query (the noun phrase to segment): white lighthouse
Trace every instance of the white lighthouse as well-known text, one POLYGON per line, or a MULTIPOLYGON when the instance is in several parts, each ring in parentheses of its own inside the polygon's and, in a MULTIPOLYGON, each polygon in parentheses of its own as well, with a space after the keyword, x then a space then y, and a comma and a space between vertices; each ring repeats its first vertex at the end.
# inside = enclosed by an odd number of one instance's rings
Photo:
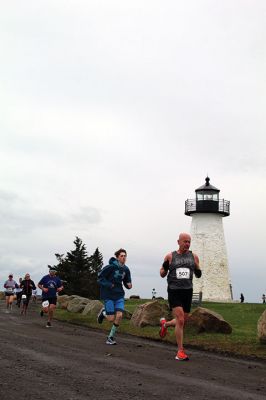
POLYGON ((202 299, 208 301, 229 302, 233 299, 228 266, 228 261, 224 234, 223 225, 223 217, 230 216, 230 202, 223 199, 219 199, 219 194, 220 190, 210 184, 210 180, 208 176, 204 185, 195 190, 196 198, 186 200, 185 205, 185 215, 192 216, 191 229, 191 250, 199 256, 200 264, 202 271, 202 279, 194 279, 194 292, 202 292, 202 299))

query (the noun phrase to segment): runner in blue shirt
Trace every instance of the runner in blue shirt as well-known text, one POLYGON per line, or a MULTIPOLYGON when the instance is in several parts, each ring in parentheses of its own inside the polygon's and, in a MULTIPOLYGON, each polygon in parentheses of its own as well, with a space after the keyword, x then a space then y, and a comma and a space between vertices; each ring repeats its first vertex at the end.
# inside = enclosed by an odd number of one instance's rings
POLYGON ((53 317, 53 314, 55 310, 57 301, 57 293, 63 291, 63 286, 60 278, 56 276, 56 271, 54 267, 49 267, 49 274, 43 277, 38 284, 38 286, 42 291, 42 306, 41 315, 42 317, 44 312, 48 314, 48 320, 46 325, 47 329, 51 327, 51 321, 53 317))
POLYGON ((111 330, 107 338, 106 344, 113 345, 117 344, 114 338, 117 329, 122 319, 124 308, 124 299, 125 293, 123 289, 123 285, 128 289, 132 288, 130 269, 125 264, 127 255, 126 250, 120 249, 114 253, 116 258, 112 257, 109 261, 109 265, 105 266, 100 272, 98 276, 98 283, 100 286, 100 295, 104 302, 104 307, 100 312, 97 319, 100 324, 103 322, 104 318, 113 323, 111 330))

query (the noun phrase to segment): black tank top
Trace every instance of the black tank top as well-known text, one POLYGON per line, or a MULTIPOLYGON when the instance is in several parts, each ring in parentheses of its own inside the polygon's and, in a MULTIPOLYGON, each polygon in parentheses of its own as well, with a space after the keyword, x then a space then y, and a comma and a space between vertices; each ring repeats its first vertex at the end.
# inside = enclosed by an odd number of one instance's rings
POLYGON ((190 289, 193 287, 192 282, 193 278, 193 274, 195 267, 195 262, 194 257, 191 251, 184 254, 180 254, 175 251, 172 254, 172 261, 169 266, 169 270, 167 278, 168 286, 169 289, 190 289))

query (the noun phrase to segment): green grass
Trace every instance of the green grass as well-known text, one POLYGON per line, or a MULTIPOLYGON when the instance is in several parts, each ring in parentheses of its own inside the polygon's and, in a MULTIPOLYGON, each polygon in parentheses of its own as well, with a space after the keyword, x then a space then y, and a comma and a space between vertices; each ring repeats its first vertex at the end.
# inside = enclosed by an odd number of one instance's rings
MULTIPOLYGON (((210 303, 203 303, 202 306, 219 313, 225 320, 231 324, 233 330, 232 334, 228 335, 215 333, 214 334, 204 333, 198 334, 192 329, 186 329, 184 341, 187 347, 192 347, 211 351, 215 351, 226 354, 230 354, 247 357, 257 357, 266 359, 266 346, 259 343, 257 336, 257 323, 259 318, 265 309, 265 305, 261 304, 243 303, 210 303)), ((56 319, 63 320, 72 323, 87 326, 93 328, 109 331, 111 325, 105 320, 102 325, 97 324, 95 315, 85 316, 75 313, 70 313, 64 310, 58 309, 56 312, 56 319)), ((161 341, 158 334, 159 327, 150 327, 138 328, 133 326, 129 320, 124 319, 119 329, 120 332, 161 341)), ((126 309, 132 313, 137 306, 144 303, 149 300, 126 300, 126 309)), ((169 329, 169 333, 163 341, 175 344, 175 337, 173 329, 169 329)))

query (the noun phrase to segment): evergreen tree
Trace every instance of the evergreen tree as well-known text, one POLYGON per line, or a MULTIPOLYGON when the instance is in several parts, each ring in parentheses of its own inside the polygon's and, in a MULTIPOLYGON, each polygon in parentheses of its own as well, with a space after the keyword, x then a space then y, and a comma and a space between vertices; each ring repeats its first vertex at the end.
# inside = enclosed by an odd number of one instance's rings
POLYGON ((74 294, 93 299, 99 298, 99 289, 97 283, 97 275, 103 264, 103 258, 98 248, 95 251, 92 256, 87 255, 86 247, 80 238, 76 237, 75 242, 74 240, 75 249, 67 253, 67 255, 61 254, 55 254, 58 261, 58 264, 54 266, 58 275, 62 279, 64 286, 64 293, 69 295, 74 294))
POLYGON ((90 285, 89 289, 92 297, 90 298, 99 298, 100 293, 100 289, 98 283, 97 285, 98 274, 101 269, 103 265, 103 257, 97 246, 95 251, 90 258, 91 265, 90 276, 90 285))

